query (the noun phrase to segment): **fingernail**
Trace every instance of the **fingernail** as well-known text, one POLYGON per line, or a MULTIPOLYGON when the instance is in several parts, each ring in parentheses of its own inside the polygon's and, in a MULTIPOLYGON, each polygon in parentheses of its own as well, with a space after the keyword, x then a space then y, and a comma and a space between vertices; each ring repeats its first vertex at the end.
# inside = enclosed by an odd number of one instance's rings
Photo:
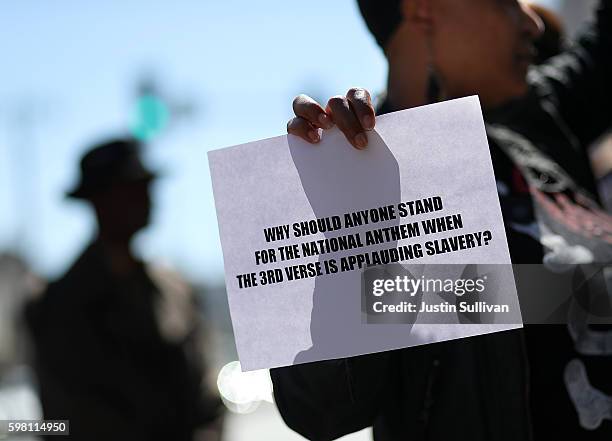
POLYGON ((325 114, 320 114, 318 118, 319 122, 323 128, 327 129, 331 127, 332 124, 330 118, 325 114))
POLYGON ((319 141, 319 135, 317 131, 309 131, 308 133, 308 137, 310 138, 312 142, 316 142, 315 143, 319 141))
POLYGON ((367 145, 367 138, 364 133, 359 133, 359 134, 355 136, 355 143, 358 148, 362 149, 366 147, 367 145))
POLYGON ((374 126, 374 118, 368 115, 368 116, 363 117, 362 123, 364 128, 367 130, 371 130, 374 126))

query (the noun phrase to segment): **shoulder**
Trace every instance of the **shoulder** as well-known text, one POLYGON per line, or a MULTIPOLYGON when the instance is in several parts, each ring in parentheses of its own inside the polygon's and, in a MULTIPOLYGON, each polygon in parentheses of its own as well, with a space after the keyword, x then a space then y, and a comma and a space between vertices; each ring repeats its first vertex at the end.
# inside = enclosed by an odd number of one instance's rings
POLYGON ((94 251, 89 246, 74 262, 68 270, 59 278, 48 284, 46 288, 26 305, 26 318, 30 326, 46 323, 51 319, 55 321, 62 320, 69 320, 71 315, 80 312, 94 295, 96 290, 100 285, 100 279, 104 277, 100 274, 99 265, 94 251))
POLYGON ((156 300, 155 311, 160 333, 169 341, 182 341, 199 327, 199 306, 191 285, 184 279, 180 273, 168 266, 155 263, 145 265, 145 271, 155 286, 159 295, 156 300))

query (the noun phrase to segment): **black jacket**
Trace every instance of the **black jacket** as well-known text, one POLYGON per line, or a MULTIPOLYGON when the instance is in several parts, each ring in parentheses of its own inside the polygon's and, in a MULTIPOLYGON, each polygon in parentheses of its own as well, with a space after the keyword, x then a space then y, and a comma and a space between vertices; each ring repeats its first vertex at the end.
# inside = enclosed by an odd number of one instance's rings
MULTIPOLYGON (((285 422, 296 431, 311 440, 330 440, 372 425, 375 440, 527 440, 535 433, 535 439, 611 439, 612 424, 606 420, 595 430, 586 431, 579 424, 577 414, 563 383, 563 373, 568 361, 578 355, 564 326, 534 326, 521 331, 511 331, 357 357, 299 365, 271 370, 275 399, 285 422)), ((612 124, 612 119, 612 0, 603 0, 596 22, 588 28, 573 48, 530 73, 531 88, 528 97, 485 115, 490 146, 513 263, 541 263, 546 251, 541 244, 543 234, 557 234, 569 241, 584 239, 584 226, 565 223, 554 206, 562 196, 576 204, 584 198, 598 199, 585 149, 612 124)), ((610 356, 585 361, 594 385, 612 395, 612 384, 608 378, 612 361, 610 356)), ((584 243, 600 262, 612 262, 612 241, 587 235, 594 241, 584 243)))
POLYGON ((220 400, 208 395, 201 387, 204 370, 197 344, 197 321, 189 290, 185 290, 177 280, 157 277, 141 263, 128 275, 120 277, 111 271, 110 262, 101 244, 96 241, 89 246, 65 275, 50 285, 44 295, 27 306, 26 317, 36 350, 35 364, 45 419, 70 419, 70 440, 191 440, 195 430, 220 416, 220 400), (162 326, 169 314, 179 314, 184 330, 171 334, 162 326), (172 286, 162 286, 170 280, 172 286))

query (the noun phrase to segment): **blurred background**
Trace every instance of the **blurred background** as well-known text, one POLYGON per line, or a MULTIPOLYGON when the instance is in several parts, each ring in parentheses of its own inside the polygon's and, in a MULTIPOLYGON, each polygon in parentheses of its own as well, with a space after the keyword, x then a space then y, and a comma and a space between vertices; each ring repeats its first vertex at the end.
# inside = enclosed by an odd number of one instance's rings
MULTIPOLYGON (((237 359, 224 289, 223 265, 206 154, 209 150, 282 134, 292 113, 291 100, 301 92, 323 101, 356 85, 381 92, 387 79, 383 56, 366 30, 353 0, 294 2, 263 0, 256 3, 236 0, 165 2, 147 0, 92 2, 58 0, 51 2, 20 1, 2 3, 0 17, 0 52, 3 58, 0 91, 0 419, 37 419, 41 414, 36 378, 29 364, 31 347, 20 316, 26 299, 63 274, 95 234, 94 216, 87 205, 65 198, 65 193, 78 179, 78 162, 88 145, 111 136, 131 135, 145 141, 145 163, 164 175, 154 183, 152 196, 155 204, 150 227, 137 236, 136 251, 143 259, 171 267, 195 288, 208 334, 206 351, 209 360, 211 383, 215 384, 222 367, 237 359)), ((223 377, 238 387, 258 389, 237 405, 229 404, 223 438, 227 441, 301 439, 285 427, 269 397, 265 375, 237 381, 228 366, 223 377)), ((559 13, 570 38, 591 13, 595 1, 575 0, 537 1, 559 13)), ((346 439, 370 439, 368 430, 346 439)))

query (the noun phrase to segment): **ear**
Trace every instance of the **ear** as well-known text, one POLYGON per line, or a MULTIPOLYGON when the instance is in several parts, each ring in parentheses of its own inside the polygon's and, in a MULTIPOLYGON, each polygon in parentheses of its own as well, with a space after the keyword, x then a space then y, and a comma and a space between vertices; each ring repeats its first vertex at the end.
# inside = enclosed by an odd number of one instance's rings
POLYGON ((431 0, 401 0, 401 11, 405 21, 409 23, 411 26, 415 26, 423 32, 427 33, 431 32, 433 22, 432 17, 431 4, 431 0))

